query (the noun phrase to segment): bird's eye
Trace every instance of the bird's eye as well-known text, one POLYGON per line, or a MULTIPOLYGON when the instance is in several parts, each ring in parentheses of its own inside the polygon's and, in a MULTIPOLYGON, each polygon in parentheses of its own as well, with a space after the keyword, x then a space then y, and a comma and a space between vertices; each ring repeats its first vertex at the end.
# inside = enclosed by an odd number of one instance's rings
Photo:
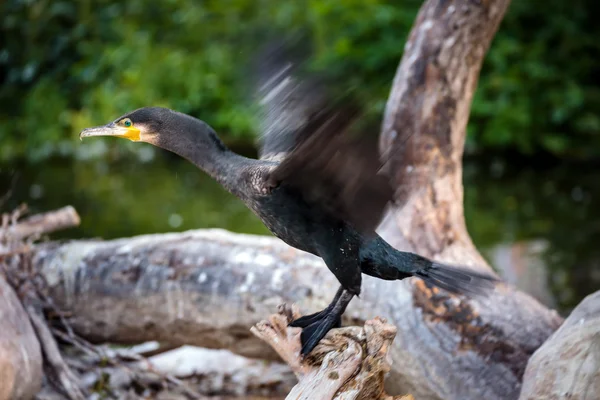
POLYGON ((127 118, 123 120, 122 123, 125 127, 131 127, 132 125, 132 121, 129 119, 127 118))

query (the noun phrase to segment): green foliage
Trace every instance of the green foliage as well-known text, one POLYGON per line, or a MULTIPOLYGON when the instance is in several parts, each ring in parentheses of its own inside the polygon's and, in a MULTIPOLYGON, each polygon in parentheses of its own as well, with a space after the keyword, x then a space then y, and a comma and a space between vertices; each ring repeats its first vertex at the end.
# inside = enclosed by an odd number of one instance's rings
MULTIPOLYGON (((145 162, 134 160, 99 160, 82 162, 70 159, 56 158, 47 159, 43 169, 30 164, 18 166, 18 175, 14 178, 7 174, 0 173, 0 188, 5 192, 12 182, 11 196, 3 204, 3 211, 15 208, 25 200, 32 214, 62 207, 66 204, 74 205, 81 217, 81 226, 58 234, 53 237, 102 237, 107 239, 141 234, 204 228, 220 228, 238 232, 258 234, 270 234, 267 229, 240 200, 226 191, 215 181, 205 174, 200 173, 194 165, 175 157, 157 157, 145 162)), ((152 146, 145 144, 137 144, 143 148, 152 146)), ((7 168, 0 168, 1 173, 7 168)))
POLYGON ((584 0, 546 2, 542 9, 537 2, 513 2, 509 11, 493 43, 482 72, 482 77, 474 102, 470 127, 473 138, 480 146, 516 147, 520 152, 529 153, 541 149, 560 155, 580 158, 597 157, 600 153, 600 116, 597 112, 600 106, 600 87, 594 77, 600 73, 600 65, 598 61, 600 54, 600 28, 590 13, 594 6, 593 2, 584 0))
MULTIPOLYGON (((163 105, 198 116, 213 125, 226 140, 252 140, 256 126, 248 85, 252 55, 268 33, 305 30, 315 50, 314 65, 338 77, 343 86, 357 89, 369 117, 375 122, 380 118, 405 41, 421 2, 385 0, 304 0, 290 3, 270 0, 210 0, 199 2, 188 0, 133 0, 126 2, 111 0, 6 0, 0 4, 0 141, 0 161, 25 155, 31 160, 41 160, 55 153, 67 154, 82 147, 75 140, 82 127, 104 123, 134 108, 147 105, 163 105)), ((469 142, 471 149, 514 148, 524 153, 542 150, 561 155, 583 158, 597 156, 600 143, 600 89, 593 79, 599 72, 600 28, 592 16, 593 0, 551 1, 540 8, 536 2, 515 2, 502 25, 484 66, 473 108, 469 142)))

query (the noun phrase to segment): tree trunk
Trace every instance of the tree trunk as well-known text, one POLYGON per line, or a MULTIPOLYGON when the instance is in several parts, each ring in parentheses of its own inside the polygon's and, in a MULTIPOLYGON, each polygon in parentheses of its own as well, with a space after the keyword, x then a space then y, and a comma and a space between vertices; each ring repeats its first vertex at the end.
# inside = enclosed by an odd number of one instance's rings
MULTIPOLYGON (((421 254, 437 260, 488 270, 488 265, 472 243, 464 222, 462 175, 462 158, 469 112, 483 59, 509 4, 509 0, 468 1, 429 0, 423 5, 411 32, 388 101, 382 127, 381 148, 391 157, 388 164, 396 189, 396 208, 389 213, 380 227, 380 234, 396 248, 421 254)), ((403 364, 402 372, 389 380, 406 387, 419 398, 517 398, 526 361, 532 353, 559 324, 561 319, 529 296, 500 289, 490 298, 479 302, 459 302, 455 305, 444 305, 419 285, 412 291, 413 307, 403 309, 394 320, 399 329, 394 361, 403 364), (425 387, 415 386, 425 376, 432 376, 431 383, 425 387), (490 358, 496 362, 488 364, 485 360, 490 358), (531 321, 545 321, 540 325, 531 321), (470 316, 463 319, 462 312, 470 316)))
POLYGON ((397 207, 380 227, 381 233, 395 247, 434 258, 471 265, 476 268, 486 268, 486 263, 475 248, 466 229, 463 206, 462 157, 470 108, 483 59, 509 4, 510 0, 487 0, 483 1, 461 0, 428 0, 422 7, 405 46, 404 54, 398 69, 388 101, 383 122, 381 141, 383 152, 391 155, 389 166, 395 186, 397 207))

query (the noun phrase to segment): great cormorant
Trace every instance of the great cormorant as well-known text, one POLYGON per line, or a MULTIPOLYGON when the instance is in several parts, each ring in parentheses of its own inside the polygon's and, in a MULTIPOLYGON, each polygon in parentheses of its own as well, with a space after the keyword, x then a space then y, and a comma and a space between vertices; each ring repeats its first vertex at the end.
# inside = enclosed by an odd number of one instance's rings
POLYGON ((257 215, 273 234, 291 246, 321 257, 342 285, 330 305, 323 311, 294 320, 291 325, 302 328, 302 355, 308 354, 331 328, 341 325, 341 317, 352 298, 360 294, 362 273, 388 280, 399 280, 416 275, 431 284, 455 293, 482 293, 494 286, 495 277, 432 261, 416 254, 395 249, 374 232, 393 193, 385 176, 381 174, 376 144, 372 146, 359 136, 350 134, 354 112, 333 110, 314 100, 312 88, 295 81, 293 65, 274 54, 263 67, 260 92, 268 107, 265 120, 270 121, 265 128, 260 159, 250 159, 230 151, 207 123, 185 114, 165 108, 147 107, 130 112, 103 126, 85 129, 79 137, 109 136, 149 143, 175 153, 191 162, 214 178, 226 189, 238 197, 257 215), (292 114, 288 113, 290 107, 295 108, 292 114))

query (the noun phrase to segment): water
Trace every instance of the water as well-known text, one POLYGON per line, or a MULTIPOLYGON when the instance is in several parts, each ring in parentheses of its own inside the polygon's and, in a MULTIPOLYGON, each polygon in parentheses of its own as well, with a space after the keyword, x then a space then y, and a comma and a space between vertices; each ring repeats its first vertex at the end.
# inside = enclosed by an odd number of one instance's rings
MULTIPOLYGON (((534 295, 546 304, 565 313, 586 295, 600 288, 600 209, 597 205, 600 198, 600 181, 593 169, 574 166, 516 166, 503 160, 492 161, 465 161, 465 209, 468 228, 476 245, 506 279, 534 295)), ((147 157, 146 162, 134 157, 103 157, 109 161, 79 161, 71 159, 54 159, 40 164, 16 163, 0 166, 0 194, 11 188, 10 195, 1 206, 4 211, 11 209, 26 201, 32 213, 46 211, 71 204, 76 208, 82 219, 81 226, 55 234, 52 238, 82 238, 101 237, 107 239, 141 234, 217 227, 244 233, 269 234, 266 228, 242 203, 189 163, 160 152, 158 157, 147 157)))

